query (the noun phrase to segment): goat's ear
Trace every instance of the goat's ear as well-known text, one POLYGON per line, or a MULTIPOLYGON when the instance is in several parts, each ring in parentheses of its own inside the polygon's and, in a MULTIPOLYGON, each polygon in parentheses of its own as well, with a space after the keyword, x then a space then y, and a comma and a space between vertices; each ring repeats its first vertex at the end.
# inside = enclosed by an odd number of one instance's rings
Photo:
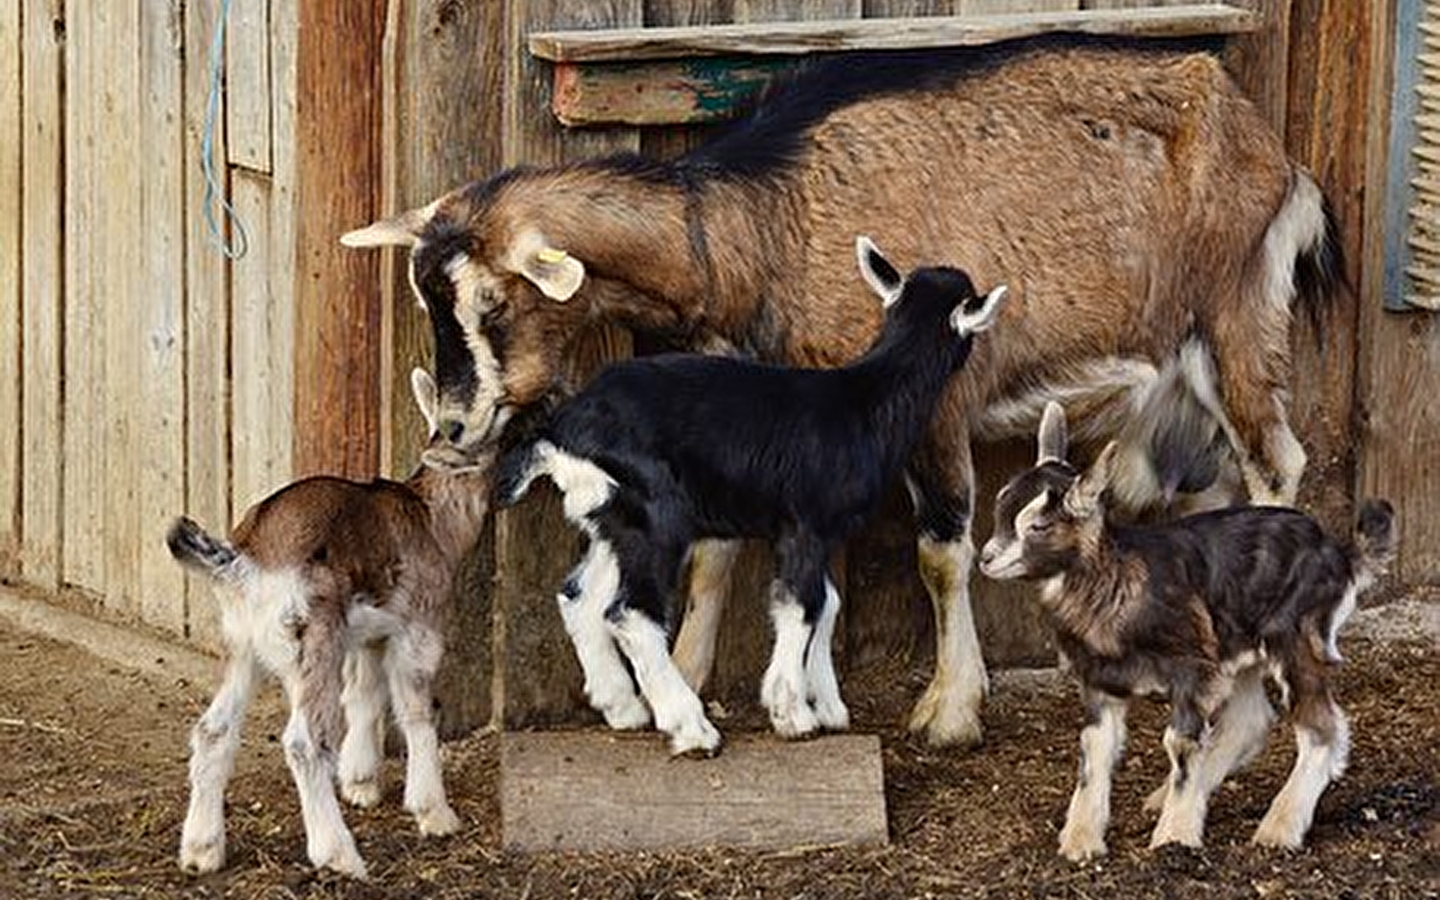
POLYGON ((1118 445, 1115 441, 1110 441, 1089 469, 1070 487, 1065 496, 1064 505, 1067 512, 1076 519, 1087 519, 1095 515, 1099 510, 1100 498, 1111 482, 1118 445))
POLYGON ((362 248, 396 246, 412 248, 419 243, 420 235, 438 208, 440 199, 425 206, 409 210, 389 218, 379 220, 363 228, 353 230, 341 236, 340 241, 343 245, 352 248, 362 248))
POLYGON ((411 377, 412 392, 420 412, 427 424, 429 436, 433 437, 438 431, 437 417, 438 393, 437 387, 432 377, 425 369, 417 367, 412 370, 411 377))
POLYGON ((565 302, 571 299, 583 283, 586 272, 584 264, 564 250, 551 246, 538 231, 529 228, 519 236, 510 249, 507 260, 509 266, 535 285, 545 296, 558 302, 565 302))
POLYGON ((859 235, 856 240, 855 248, 861 275, 864 280, 880 299, 884 308, 888 309, 899 299, 903 288, 903 278, 897 269, 882 255, 872 239, 865 235, 859 235))
POLYGON ((1048 461, 1064 461, 1068 446, 1068 432, 1064 411, 1060 404, 1051 400, 1046 406, 1039 426, 1037 459, 1036 464, 1041 465, 1048 461))
POLYGON ((957 307, 953 312, 950 320, 952 328, 961 335, 974 334, 988 330, 997 320, 1001 302, 1006 295, 1008 288, 1002 284, 991 290, 980 302, 979 308, 972 311, 967 308, 974 302, 969 301, 957 307))

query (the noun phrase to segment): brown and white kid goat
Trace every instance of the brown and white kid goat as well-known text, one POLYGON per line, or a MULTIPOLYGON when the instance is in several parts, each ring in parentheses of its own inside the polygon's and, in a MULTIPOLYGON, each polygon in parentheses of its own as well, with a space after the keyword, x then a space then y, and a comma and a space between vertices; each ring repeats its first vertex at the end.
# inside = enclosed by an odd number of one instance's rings
MULTIPOLYGON (((167 538, 175 559, 212 576, 222 587, 222 629, 228 653, 224 683, 191 733, 190 796, 178 861, 187 870, 210 873, 225 862, 224 792, 239 744, 243 718, 259 677, 268 672, 280 680, 292 710, 282 743, 299 795, 311 863, 362 878, 367 870, 342 816, 333 785, 337 779, 347 801, 368 808, 381 799, 377 771, 382 755, 387 698, 408 745, 404 805, 425 835, 451 834, 460 823, 445 797, 430 688, 442 654, 442 628, 447 596, 461 559, 477 538, 488 506, 489 477, 478 468, 437 468, 423 462, 406 481, 357 482, 333 477, 310 477, 289 485, 251 507, 228 541, 209 535, 190 519, 178 519, 167 538)), ((434 434, 435 385, 419 368, 411 375, 415 396, 434 434)))
MULTIPOLYGON (((545 167, 515 167, 342 237, 347 246, 407 246, 413 282, 433 325, 442 437, 463 450, 491 444, 515 415, 561 387, 565 359, 576 338, 600 320, 663 336, 677 348, 730 353, 778 364, 827 368, 853 361, 869 347, 883 319, 867 292, 848 272, 854 234, 871 233, 906 269, 943 261, 1013 293, 995 333, 949 384, 927 434, 906 468, 919 532, 918 559, 936 613, 936 671, 910 722, 936 744, 978 743, 986 678, 969 600, 974 492, 971 442, 1032 433, 1047 399, 1059 399, 1079 415, 1087 439, 1115 436, 1134 412, 1137 395, 1190 346, 1214 381, 1192 386, 1219 428, 1253 502, 1293 502, 1306 455, 1286 422, 1291 307, 1318 299, 1333 260, 1324 200, 1312 179, 1286 158, 1282 142, 1211 54, 1070 36, 933 52, 853 54, 808 63, 768 94, 750 117, 680 159, 664 161, 625 155, 545 167)), ((674 649, 677 662, 697 689, 709 672, 720 605, 728 589, 736 542, 703 541, 692 556, 691 602, 674 649)), ((1140 456, 1125 452, 1120 481, 1165 481, 1129 471, 1140 456)))
POLYGON ((1052 402, 1042 418, 1037 464, 1011 481, 995 498, 995 534, 984 546, 979 567, 989 578, 1041 580, 1041 601, 1054 626, 1059 648, 1080 681, 1088 721, 1081 734, 1081 772, 1060 837, 1060 853, 1077 862, 1105 852, 1112 773, 1124 746, 1126 705, 1131 696, 1153 694, 1167 698, 1173 712, 1163 740, 1172 766, 1167 780, 1146 804, 1161 811, 1150 845, 1201 843, 1208 797, 1232 773, 1262 749, 1274 715, 1263 684, 1268 676, 1277 683, 1291 710, 1298 751, 1292 773, 1253 835, 1259 845, 1294 848, 1302 845, 1322 791, 1347 765, 1350 724, 1331 694, 1330 671, 1341 659, 1335 639, 1363 590, 1386 569, 1397 545, 1390 504, 1380 499, 1362 503, 1353 545, 1327 536, 1313 519, 1288 507, 1233 507, 1144 528, 1108 524, 1102 497, 1112 479, 1116 444, 1110 443, 1084 475, 1067 463, 1065 413, 1052 402))

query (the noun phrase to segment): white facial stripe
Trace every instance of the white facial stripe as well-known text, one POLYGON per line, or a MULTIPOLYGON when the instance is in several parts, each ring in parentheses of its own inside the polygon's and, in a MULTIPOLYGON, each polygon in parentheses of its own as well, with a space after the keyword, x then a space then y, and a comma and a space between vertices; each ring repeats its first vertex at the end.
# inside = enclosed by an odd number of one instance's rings
POLYGON ((461 420, 472 441, 488 440, 503 427, 509 416, 501 413, 500 407, 505 397, 502 368, 489 341, 478 329, 479 317, 492 307, 500 286, 499 280, 478 265, 467 254, 458 254, 445 263, 445 271, 452 283, 455 295, 454 311, 461 328, 474 365, 476 389, 468 408, 459 408, 441 398, 440 420, 461 420))

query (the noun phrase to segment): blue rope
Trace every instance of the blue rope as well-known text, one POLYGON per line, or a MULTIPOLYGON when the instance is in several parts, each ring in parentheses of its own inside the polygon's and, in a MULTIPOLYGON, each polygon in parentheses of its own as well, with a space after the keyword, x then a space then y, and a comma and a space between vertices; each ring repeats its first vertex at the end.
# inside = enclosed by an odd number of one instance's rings
POLYGON ((201 147, 201 161, 205 184, 203 203, 205 218, 211 241, 227 259, 235 260, 247 255, 249 244, 248 234, 239 215, 225 197, 223 188, 215 174, 214 155, 214 138, 221 91, 221 75, 223 67, 225 28, 232 0, 222 0, 210 47, 209 74, 209 89, 201 147), (230 227, 232 238, 227 237, 215 207, 217 203, 230 227))

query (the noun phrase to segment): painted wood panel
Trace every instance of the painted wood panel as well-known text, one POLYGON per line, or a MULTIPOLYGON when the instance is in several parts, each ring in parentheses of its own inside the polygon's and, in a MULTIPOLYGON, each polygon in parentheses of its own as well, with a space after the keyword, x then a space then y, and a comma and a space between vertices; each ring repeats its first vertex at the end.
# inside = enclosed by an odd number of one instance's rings
POLYGON ((22 268, 21 151, 23 132, 21 89, 22 51, 22 6, 19 0, 0 1, 0 575, 19 576, 21 525, 20 491, 21 401, 21 278, 22 268))
POLYGON ((61 576, 61 392, 62 350, 60 343, 65 267, 63 219, 66 171, 65 111, 62 101, 65 60, 66 10, 62 0, 24 0, 22 15, 23 152, 25 185, 22 204, 25 264, 22 276, 25 374, 22 386, 22 574, 27 581, 47 589, 58 588, 61 576))

